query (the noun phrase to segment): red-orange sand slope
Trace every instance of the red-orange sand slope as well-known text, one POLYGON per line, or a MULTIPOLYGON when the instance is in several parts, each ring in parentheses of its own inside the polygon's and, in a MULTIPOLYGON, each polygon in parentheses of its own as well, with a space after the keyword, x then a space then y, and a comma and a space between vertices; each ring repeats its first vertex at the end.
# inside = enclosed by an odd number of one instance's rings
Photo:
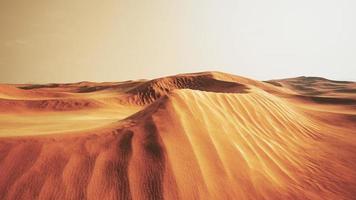
POLYGON ((90 199, 94 200, 117 199, 236 199, 245 200, 312 199, 329 200, 356 199, 356 83, 336 81, 313 77, 302 77, 262 82, 218 72, 206 72, 179 75, 152 80, 101 83, 83 82, 71 84, 23 85, 0 85, 0 199, 60 199, 90 199))

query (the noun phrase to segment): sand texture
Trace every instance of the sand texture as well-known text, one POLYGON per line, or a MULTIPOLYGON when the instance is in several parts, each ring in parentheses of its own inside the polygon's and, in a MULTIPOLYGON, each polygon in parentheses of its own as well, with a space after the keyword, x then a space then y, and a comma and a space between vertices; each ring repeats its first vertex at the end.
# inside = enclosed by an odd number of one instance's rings
POLYGON ((0 84, 0 200, 63 199, 77 200, 146 199, 152 200, 167 199, 203 199, 276 200, 281 199, 304 200, 351 200, 356 198, 356 82, 334 81, 316 77, 301 77, 263 82, 219 72, 190 73, 150 80, 99 83, 89 82, 38 85, 24 84, 0 84))

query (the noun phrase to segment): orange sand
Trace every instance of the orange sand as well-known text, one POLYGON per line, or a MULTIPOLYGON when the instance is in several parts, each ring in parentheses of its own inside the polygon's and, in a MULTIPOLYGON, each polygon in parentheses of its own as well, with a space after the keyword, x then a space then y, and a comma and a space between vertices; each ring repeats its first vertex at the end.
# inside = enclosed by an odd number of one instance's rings
POLYGON ((191 73, 145 81, 130 81, 118 83, 100 83, 84 82, 72 84, 28 85, 0 85, 0 199, 192 199, 301 199, 356 199, 356 139, 355 135, 356 121, 356 83, 335 81, 312 77, 302 77, 262 82, 218 72, 191 73))

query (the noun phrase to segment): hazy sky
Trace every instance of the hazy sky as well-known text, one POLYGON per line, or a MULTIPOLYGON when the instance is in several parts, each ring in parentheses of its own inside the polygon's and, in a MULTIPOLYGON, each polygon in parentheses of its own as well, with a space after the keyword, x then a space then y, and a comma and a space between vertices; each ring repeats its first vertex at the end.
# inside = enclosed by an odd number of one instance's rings
POLYGON ((16 83, 71 82, 86 80, 97 81, 118 81, 131 79, 150 78, 188 72, 215 70, 227 72, 261 80, 305 75, 318 76, 342 80, 356 80, 356 0, 350 0, 138 0, 0 0, 0 82, 16 83))

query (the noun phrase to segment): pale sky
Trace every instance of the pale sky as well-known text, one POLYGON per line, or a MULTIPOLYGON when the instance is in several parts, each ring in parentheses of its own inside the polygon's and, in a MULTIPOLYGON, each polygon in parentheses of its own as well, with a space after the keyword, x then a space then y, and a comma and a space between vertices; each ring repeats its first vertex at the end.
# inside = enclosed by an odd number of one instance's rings
POLYGON ((0 83, 32 83, 94 81, 122 81, 131 79, 152 78, 180 73, 215 70, 244 76, 260 80, 301 76, 319 76, 340 80, 356 80, 356 0, 350 0, 138 0, 0 0, 0 83))

